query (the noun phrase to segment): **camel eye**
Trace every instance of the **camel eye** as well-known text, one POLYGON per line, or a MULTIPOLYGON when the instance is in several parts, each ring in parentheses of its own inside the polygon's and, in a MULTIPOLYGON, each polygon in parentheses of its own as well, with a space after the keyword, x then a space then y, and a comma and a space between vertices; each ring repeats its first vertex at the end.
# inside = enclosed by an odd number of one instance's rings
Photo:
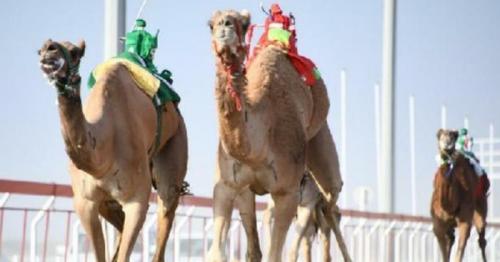
POLYGON ((56 46, 53 44, 52 44, 48 46, 47 50, 50 51, 55 51, 56 50, 56 46))

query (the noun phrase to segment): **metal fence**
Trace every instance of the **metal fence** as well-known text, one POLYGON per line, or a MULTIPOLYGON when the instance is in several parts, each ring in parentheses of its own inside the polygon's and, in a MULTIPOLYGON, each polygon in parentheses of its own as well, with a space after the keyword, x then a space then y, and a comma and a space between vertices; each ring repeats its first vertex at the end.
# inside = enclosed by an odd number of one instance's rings
MULTIPOLYGON (((0 192, 4 192, 0 199, 0 261, 94 261, 91 247, 71 206, 71 189, 68 185, 49 184, 4 180, 0 180, 0 192)), ((349 250, 354 261, 440 261, 440 253, 432 229, 430 218, 417 216, 364 212, 352 210, 342 210, 343 217, 341 223, 342 230, 349 250)), ((182 198, 167 247, 166 261, 205 261, 208 249, 211 243, 212 229, 212 200, 208 198, 188 196, 182 198)), ((154 212, 156 207, 152 204, 142 231, 139 236, 130 261, 150 261, 155 249, 156 216, 154 212)), ((227 248, 230 262, 244 260, 246 249, 246 236, 236 213, 229 231, 230 239, 227 248)), ((486 233, 488 243, 487 254, 490 261, 500 261, 500 224, 490 223, 486 233)), ((473 230, 465 254, 465 261, 479 261, 480 253, 477 243, 477 233, 473 230)), ((108 223, 102 223, 107 247, 113 247, 116 233, 108 223)), ((320 261, 321 254, 317 238, 313 244, 313 261, 320 261)), ((340 258, 341 254, 332 235, 331 253, 333 258, 340 258)), ((265 204, 257 204, 260 235, 264 235, 262 225, 260 221, 265 204)), ((289 248, 295 233, 292 226, 288 235, 285 251, 289 248)), ((265 240, 261 238, 261 245, 265 247, 265 240)), ((107 255, 111 256, 113 250, 107 250, 107 255)))

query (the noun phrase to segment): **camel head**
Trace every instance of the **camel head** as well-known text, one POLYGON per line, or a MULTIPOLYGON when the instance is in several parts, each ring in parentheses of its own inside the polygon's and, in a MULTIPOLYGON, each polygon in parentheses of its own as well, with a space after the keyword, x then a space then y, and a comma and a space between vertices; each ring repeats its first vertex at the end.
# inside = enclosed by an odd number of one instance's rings
POLYGON ((226 11, 217 11, 216 10, 209 21, 209 25, 211 32, 212 47, 215 54, 224 65, 233 65, 236 63, 242 63, 246 54, 245 35, 250 23, 250 13, 246 10, 239 12, 232 10, 226 11))
POLYGON ((454 130, 443 129, 439 129, 437 133, 438 145, 439 151, 442 153, 446 153, 447 155, 451 155, 455 150, 455 146, 458 136, 458 131, 454 130))
POLYGON ((40 59, 40 67, 45 77, 47 77, 51 83, 58 83, 64 85, 79 83, 81 79, 78 72, 81 59, 84 55, 85 49, 85 42, 81 41, 77 46, 69 42, 57 42, 50 39, 44 43, 42 47, 38 52, 40 59))

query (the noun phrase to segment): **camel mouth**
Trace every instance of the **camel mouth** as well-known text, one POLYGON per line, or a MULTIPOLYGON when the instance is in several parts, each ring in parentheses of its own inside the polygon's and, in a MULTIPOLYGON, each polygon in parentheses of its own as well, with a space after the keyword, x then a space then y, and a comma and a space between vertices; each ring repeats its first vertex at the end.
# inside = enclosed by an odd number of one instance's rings
POLYGON ((46 77, 50 79, 55 79, 58 74, 60 73, 62 68, 64 67, 65 63, 64 59, 59 57, 60 58, 49 58, 45 57, 41 59, 40 63, 40 67, 45 77, 46 77))
POLYGON ((237 57, 237 55, 236 53, 231 46, 227 45, 222 45, 224 46, 221 46, 215 50, 216 54, 221 60, 226 65, 234 63, 237 57))

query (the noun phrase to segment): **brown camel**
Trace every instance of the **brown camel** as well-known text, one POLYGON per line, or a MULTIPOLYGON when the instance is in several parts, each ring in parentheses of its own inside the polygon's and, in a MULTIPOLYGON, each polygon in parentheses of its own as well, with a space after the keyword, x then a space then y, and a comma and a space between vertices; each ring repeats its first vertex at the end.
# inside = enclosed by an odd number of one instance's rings
POLYGON ((152 152, 155 144, 157 125, 157 113, 150 97, 137 87, 126 67, 120 64, 115 65, 98 81, 90 92, 83 108, 80 93, 80 78, 78 68, 86 46, 83 41, 77 46, 69 42, 58 42, 47 40, 39 52, 42 71, 56 88, 63 137, 67 153, 70 159, 69 167, 74 195, 74 206, 84 228, 92 243, 97 261, 106 261, 104 238, 99 218, 100 214, 119 231, 118 245, 112 261, 128 261, 138 234, 146 217, 152 184, 156 186, 158 193, 158 223, 155 261, 163 261, 166 244, 183 186, 187 163, 187 137, 183 119, 174 103, 167 103, 162 109, 162 131, 156 152, 152 152))
POLYGON ((275 203, 275 218, 268 257, 270 261, 281 261, 283 246, 289 226, 296 212, 299 199, 299 189, 304 170, 310 169, 326 201, 326 216, 328 223, 335 233, 346 261, 350 261, 335 215, 337 209, 336 202, 342 186, 336 149, 326 121, 329 105, 326 87, 321 79, 312 87, 306 86, 289 60, 285 51, 277 47, 270 46, 262 50, 246 71, 243 65, 247 51, 243 39, 250 22, 250 15, 246 12, 230 11, 216 11, 209 22, 211 30, 211 40, 216 60, 216 79, 215 92, 218 114, 220 139, 214 193, 214 240, 209 253, 211 261, 226 261, 225 248, 233 205, 236 201, 247 237, 247 261, 260 261, 262 256, 260 249, 256 225, 255 204, 255 194, 263 194, 270 193, 275 203))
MULTIPOLYGON (((300 193, 300 197, 295 224, 297 234, 294 239, 289 254, 289 261, 296 262, 298 258, 300 245, 302 247, 303 261, 312 262, 312 242, 318 232, 321 240, 323 256, 323 261, 327 262, 331 261, 330 248, 330 229, 325 217, 325 210, 326 204, 317 186, 312 178, 310 173, 306 171, 301 182, 300 193)), ((264 212, 263 221, 265 228, 267 244, 271 237, 271 230, 274 217, 274 212, 275 206, 273 201, 269 198, 268 206, 264 212)), ((340 219, 340 213, 338 213, 336 218, 340 219)), ((271 248, 268 244, 268 250, 271 248)))
POLYGON ((463 154, 455 150, 455 144, 458 136, 458 132, 454 130, 449 130, 439 129, 437 135, 440 154, 442 158, 447 160, 447 162, 439 166, 434 179, 434 191, 432 196, 431 209, 431 214, 433 222, 433 230, 438 240, 444 261, 449 261, 450 257, 451 249, 455 239, 454 227, 458 227, 459 237, 457 252, 455 259, 457 262, 462 260, 472 224, 474 224, 479 236, 478 242, 481 249, 483 261, 486 261, 485 249, 486 245, 485 233, 487 210, 487 193, 482 191, 480 196, 474 194, 479 181, 479 177, 475 173, 472 167, 463 154))

